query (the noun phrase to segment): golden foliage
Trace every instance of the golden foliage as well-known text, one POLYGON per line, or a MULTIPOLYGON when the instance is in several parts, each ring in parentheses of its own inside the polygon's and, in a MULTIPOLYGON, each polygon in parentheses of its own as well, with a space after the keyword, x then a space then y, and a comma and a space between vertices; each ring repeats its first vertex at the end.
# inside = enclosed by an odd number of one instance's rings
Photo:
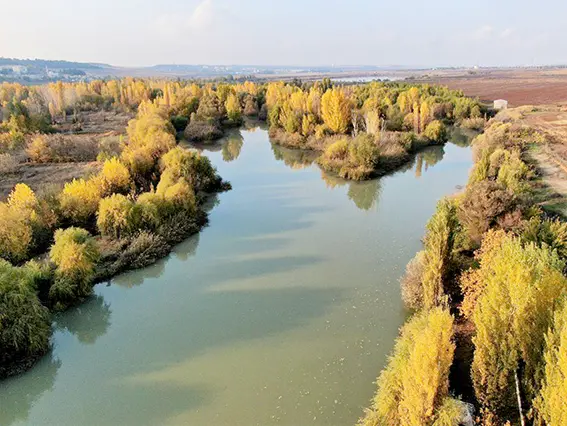
POLYGON ((448 395, 449 383, 449 371, 452 363, 455 346, 452 341, 453 325, 453 318, 449 312, 441 308, 435 308, 429 311, 418 314, 405 324, 395 345, 394 352, 387 365, 378 378, 378 389, 371 408, 358 424, 362 426, 418 426, 431 425, 435 420, 438 409, 443 406, 448 395))

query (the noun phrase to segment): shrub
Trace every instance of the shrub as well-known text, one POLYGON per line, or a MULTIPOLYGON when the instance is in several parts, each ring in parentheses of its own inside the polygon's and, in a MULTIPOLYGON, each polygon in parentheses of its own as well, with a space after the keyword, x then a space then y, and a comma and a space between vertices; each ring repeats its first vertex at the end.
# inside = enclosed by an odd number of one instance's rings
POLYGON ((38 201, 33 191, 27 185, 19 183, 9 195, 7 203, 0 203, 0 257, 16 263, 25 259, 33 248, 44 239, 45 235, 55 223, 56 219, 54 213, 48 209, 47 205, 43 202, 38 201))
POLYGON ((109 197, 103 198, 100 202, 97 214, 97 226, 101 234, 118 238, 132 231, 131 215, 134 203, 122 194, 114 194, 109 197))
POLYGON ((56 265, 55 281, 50 290, 49 295, 50 302, 56 310, 64 309, 90 294, 92 290, 92 280, 94 276, 95 267, 99 254, 94 240, 86 230, 74 227, 66 229, 60 229, 56 231, 54 237, 55 241, 49 252, 51 261, 56 265))
POLYGON ((174 116, 171 118, 171 122, 173 126, 177 132, 183 132, 187 126, 189 121, 189 118, 185 116, 181 116, 177 115, 178 116, 174 116))
POLYGON ((130 173, 127 167, 117 158, 112 158, 104 162, 103 168, 100 174, 103 194, 109 195, 113 193, 126 193, 131 189, 132 185, 130 173))
POLYGON ((49 135, 41 134, 34 137, 26 148, 26 152, 32 161, 40 163, 55 162, 71 162, 92 161, 96 160, 99 149, 98 141, 93 137, 83 135, 79 136, 75 135, 59 135, 61 134, 49 135))
POLYGON ((74 224, 86 224, 94 215, 98 209, 98 205, 102 196, 102 190, 99 181, 92 179, 88 180, 80 179, 73 179, 73 181, 66 183, 63 190, 58 197, 62 214, 63 216, 74 224))
POLYGON ((502 186, 495 182, 489 181, 483 181, 468 186, 459 205, 458 214, 459 221, 465 228, 468 236, 473 243, 479 244, 483 235, 490 227, 494 225, 499 217, 515 209, 516 205, 516 200, 513 194, 502 186))
POLYGON ((542 219, 539 215, 534 217, 524 223, 524 227, 521 236, 524 242, 533 242, 537 244, 541 247, 546 247, 557 252, 562 259, 567 259, 567 223, 558 219, 553 220, 549 219, 542 219))
POLYGON ((124 267, 120 269, 138 269, 152 264, 167 255, 170 251, 171 247, 163 237, 146 231, 142 231, 132 239, 130 243, 120 256, 117 263, 124 267))
POLYGON ((167 207, 162 195, 159 195, 154 192, 147 192, 139 195, 130 213, 131 223, 132 229, 141 230, 153 230, 157 228, 162 220, 167 214, 167 207))
POLYGON ((478 117, 476 118, 470 118, 462 120, 460 124, 462 126, 461 127, 474 130, 478 130, 479 131, 483 129, 486 123, 486 122, 483 117, 478 117))
POLYGON ((402 299, 404 302, 405 306, 411 309, 420 309, 423 305, 423 285, 424 259, 425 255, 424 251, 420 251, 416 255, 406 266, 406 272, 401 281, 402 299))
POLYGON ((15 156, 12 155, 7 153, 1 154, 0 152, 0 174, 7 174, 12 173, 16 171, 18 166, 18 162, 15 156))
POLYGON ((40 302, 36 294, 34 277, 28 269, 15 267, 0 258, 0 378, 10 373, 9 368, 17 361, 31 357, 36 357, 46 352, 49 346, 49 340, 51 333, 51 324, 48 310, 40 302))
POLYGON ((225 134, 218 124, 199 120, 192 120, 189 124, 184 131, 184 135, 187 140, 192 141, 208 141, 215 140, 220 138, 225 134))
POLYGON ((163 194, 165 202, 171 205, 171 209, 175 212, 182 210, 192 214, 196 208, 196 202, 194 192, 187 182, 183 180, 179 180, 178 182, 166 188, 163 194))
POLYGON ((376 174, 379 157, 379 150, 371 135, 361 134, 351 140, 341 139, 328 146, 322 155, 317 161, 319 165, 325 169, 335 173, 344 178, 358 180, 363 180, 371 177, 376 174))
POLYGON ((195 192, 212 190, 217 189, 220 184, 220 179, 210 161, 207 157, 200 154, 198 152, 176 147, 164 155, 161 160, 162 177, 157 187, 157 193, 164 193, 167 187, 176 183, 181 178, 191 185, 195 192))
POLYGON ((447 141, 447 131, 445 126, 440 120, 435 120, 427 125, 423 133, 424 137, 433 142, 441 143, 447 141))

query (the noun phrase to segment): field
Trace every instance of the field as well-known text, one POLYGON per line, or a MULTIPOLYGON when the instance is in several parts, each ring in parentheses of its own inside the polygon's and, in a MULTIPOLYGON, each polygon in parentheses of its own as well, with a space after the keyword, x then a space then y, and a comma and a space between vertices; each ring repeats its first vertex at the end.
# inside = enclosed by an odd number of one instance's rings
POLYGON ((469 96, 477 97, 486 102, 491 102, 496 99, 505 99, 509 101, 509 105, 513 107, 525 105, 544 105, 567 101, 567 70, 559 68, 555 69, 551 68, 542 70, 520 69, 465 71, 450 73, 431 74, 425 78, 418 78, 419 81, 445 85, 453 89, 459 89, 469 96))

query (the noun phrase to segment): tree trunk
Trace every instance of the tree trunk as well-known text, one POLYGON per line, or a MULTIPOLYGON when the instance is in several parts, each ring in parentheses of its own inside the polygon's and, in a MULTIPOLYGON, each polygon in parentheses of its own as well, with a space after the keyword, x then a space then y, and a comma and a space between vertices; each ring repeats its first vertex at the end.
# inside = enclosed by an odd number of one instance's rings
POLYGON ((525 423, 523 414, 522 403, 521 398, 519 381, 518 377, 517 370, 514 370, 514 374, 516 391, 518 406, 519 413, 520 417, 520 422, 521 426, 525 426, 525 423))

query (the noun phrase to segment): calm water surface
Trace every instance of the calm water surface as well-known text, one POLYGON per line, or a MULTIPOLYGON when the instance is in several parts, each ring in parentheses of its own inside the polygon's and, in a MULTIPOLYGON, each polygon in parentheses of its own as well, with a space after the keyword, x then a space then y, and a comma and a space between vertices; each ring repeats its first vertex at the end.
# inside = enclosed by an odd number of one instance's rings
POLYGON ((236 132, 206 153, 234 190, 219 195, 211 205, 210 224, 202 233, 179 245, 168 258, 149 268, 125 274, 95 288, 95 295, 89 302, 56 318, 53 351, 27 373, 0 383, 0 425, 263 425, 353 425, 374 392, 374 381, 393 346, 397 331, 407 314, 401 303, 398 280, 408 262, 420 248, 420 237, 438 199, 465 183, 472 159, 463 137, 454 137, 458 143, 430 149, 421 154, 406 169, 383 179, 354 184, 321 173, 310 154, 270 145, 266 131, 258 128, 236 132))

